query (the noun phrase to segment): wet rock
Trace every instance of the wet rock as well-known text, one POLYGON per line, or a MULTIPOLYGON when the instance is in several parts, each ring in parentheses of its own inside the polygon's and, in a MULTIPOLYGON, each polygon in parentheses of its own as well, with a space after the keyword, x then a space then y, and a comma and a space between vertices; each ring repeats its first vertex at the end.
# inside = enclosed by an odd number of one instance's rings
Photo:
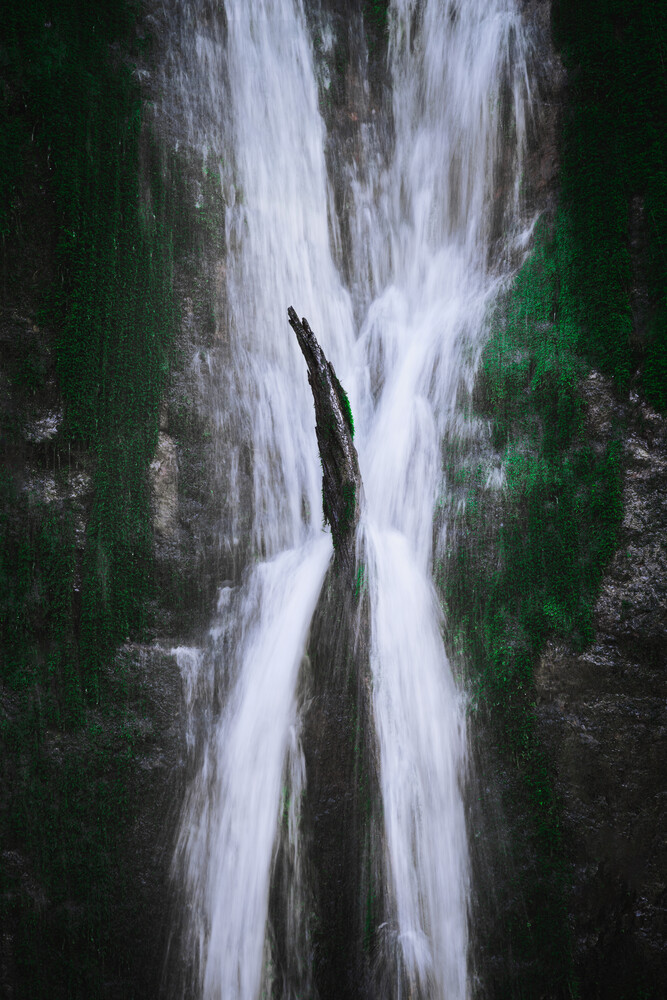
POLYGON ((164 996, 164 957, 177 920, 180 901, 170 877, 176 824, 186 781, 186 719, 180 672, 172 651, 161 646, 129 643, 119 649, 113 669, 125 679, 126 701, 122 732, 132 734, 133 761, 126 783, 129 825, 122 845, 126 884, 134 891, 119 903, 114 914, 116 941, 127 956, 131 970, 133 995, 144 997, 164 996))
POLYGON ((178 509, 178 462, 175 442, 168 434, 161 430, 159 434, 155 455, 151 463, 149 471, 153 500, 154 522, 155 530, 164 535, 173 536, 175 532, 178 509))
POLYGON ((560 160, 559 151, 560 132, 566 76, 559 53, 555 51, 551 28, 551 0, 522 0, 522 15, 528 27, 528 33, 531 43, 531 78, 534 98, 533 111, 528 122, 528 147, 522 188, 529 212, 555 209, 557 197, 560 160))
POLYGON ((358 600, 345 575, 333 569, 329 571, 313 622, 308 649, 307 669, 303 675, 305 712, 303 734, 307 793, 303 807, 304 853, 308 860, 308 877, 314 914, 312 938, 312 972, 316 994, 322 1000, 376 1000, 389 994, 374 980, 386 959, 379 960, 381 929, 386 914, 382 811, 380 803, 378 754, 372 717, 372 696, 368 655, 368 616, 364 600, 358 600))
POLYGON ((325 156, 335 211, 331 213, 333 251, 336 263, 351 292, 357 321, 361 322, 369 305, 364 287, 359 287, 357 276, 362 267, 366 267, 370 248, 364 227, 350 226, 355 213, 351 208, 365 189, 374 191, 379 199, 382 167, 388 165, 393 143, 392 106, 389 61, 387 57, 388 33, 382 14, 382 4, 361 3, 357 0, 307 0, 306 10, 315 44, 315 59, 318 78, 320 111, 326 125, 325 156))
MULTIPOLYGON (((624 438, 625 470, 623 488, 624 515, 617 550, 607 570, 594 611, 595 638, 589 647, 581 653, 554 642, 548 644, 535 674, 539 733, 554 773, 556 791, 562 802, 562 826, 571 882, 570 915, 575 966, 584 995, 595 997, 640 996, 639 989, 651 989, 646 995, 663 995, 667 989, 667 838, 667 779, 663 762, 667 759, 667 428, 664 418, 634 396, 626 407, 628 431, 624 438)), ((605 380, 595 374, 588 382, 590 432, 608 424, 619 405, 605 380)))

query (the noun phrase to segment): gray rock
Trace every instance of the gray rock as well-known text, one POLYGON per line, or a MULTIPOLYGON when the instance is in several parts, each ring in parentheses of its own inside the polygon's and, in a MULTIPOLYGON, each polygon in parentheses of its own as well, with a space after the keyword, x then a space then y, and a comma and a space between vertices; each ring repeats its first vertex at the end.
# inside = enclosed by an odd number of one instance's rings
POLYGON ((156 531, 167 537, 175 537, 178 508, 178 461, 175 442, 168 434, 160 430, 155 455, 150 465, 149 472, 153 502, 154 520, 154 527, 156 531))
MULTIPOLYGON (((562 803, 562 826, 571 874, 572 896, 569 903, 575 965, 584 989, 597 989, 596 996, 622 995, 627 979, 643 975, 652 988, 667 987, 667 963, 664 947, 667 934, 667 583, 667 428, 663 418, 635 396, 627 409, 628 432, 624 440, 625 469, 623 487, 624 515, 617 549, 604 578, 594 614, 595 638, 590 646, 580 654, 557 642, 548 643, 535 675, 538 727, 555 776, 556 791, 562 803)), ((608 383, 598 374, 588 379, 589 432, 592 436, 609 425, 616 403, 608 383)))

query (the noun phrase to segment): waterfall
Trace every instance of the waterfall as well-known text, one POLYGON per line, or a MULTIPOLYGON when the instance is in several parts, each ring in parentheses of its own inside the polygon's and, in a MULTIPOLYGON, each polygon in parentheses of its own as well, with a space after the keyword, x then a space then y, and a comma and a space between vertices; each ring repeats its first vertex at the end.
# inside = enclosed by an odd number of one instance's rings
POLYGON ((394 0, 389 11, 389 50, 394 138, 386 162, 368 152, 363 179, 348 177, 349 255, 356 307, 334 264, 331 247, 340 243, 325 159, 325 128, 320 114, 312 45, 301 0, 225 0, 224 11, 206 0, 170 1, 163 10, 169 40, 164 59, 162 113, 182 143, 215 164, 224 198, 224 279, 216 316, 227 351, 218 367, 218 397, 209 396, 222 449, 230 427, 252 456, 251 564, 238 588, 224 588, 205 650, 176 650, 187 693, 189 743, 195 772, 183 807, 175 864, 188 904, 186 946, 204 1000, 254 1000, 273 989, 266 935, 272 860, 284 811, 294 863, 294 951, 307 949, 307 933, 296 918, 306 905, 300 890, 299 802, 308 789, 300 741, 297 677, 331 553, 329 537, 322 534, 319 471, 307 374, 284 314, 290 303, 308 317, 351 399, 367 503, 359 532, 370 611, 370 657, 385 834, 374 847, 381 855, 391 913, 382 934, 387 965, 398 970, 393 996, 408 982, 409 996, 461 1000, 469 995, 467 906, 469 878, 463 798, 466 751, 465 705, 442 646, 442 611, 432 582, 433 514, 444 483, 442 442, 454 415, 458 383, 471 369, 487 311, 504 273, 492 242, 510 236, 517 213, 528 87, 523 31, 515 0, 394 0))
MULTIPOLYGON (((334 267, 329 247, 329 194, 324 155, 324 127, 319 113, 311 46, 301 5, 290 0, 227 0, 223 27, 207 2, 175 7, 169 24, 171 79, 178 82, 171 113, 204 158, 219 162, 226 200, 224 337, 232 344, 227 360, 234 368, 222 381, 217 423, 221 435, 231 419, 222 410, 229 405, 235 425, 243 428, 252 457, 252 549, 259 562, 230 606, 222 605, 207 654, 195 660, 196 676, 192 678, 192 657, 180 652, 192 692, 207 687, 211 672, 227 677, 226 703, 203 735, 198 769, 187 795, 178 842, 177 861, 192 909, 186 941, 195 962, 199 990, 204 998, 255 1000, 261 985, 271 863, 281 809, 285 758, 292 739, 290 803, 299 808, 299 760, 296 681, 308 630, 331 553, 330 539, 321 536, 321 487, 310 392, 303 360, 285 318, 288 304, 297 303, 321 334, 322 345, 343 373, 353 351, 352 306, 334 267)), ((290 820, 294 850, 298 855, 296 814, 290 820)), ((202 698, 192 696, 194 712, 202 698)))
POLYGON ((389 876, 395 907, 393 933, 413 995, 463 1000, 467 994, 467 905, 469 877, 462 790, 466 751, 465 714, 441 641, 441 614, 431 578, 433 558, 433 512, 440 491, 444 489, 442 441, 453 415, 458 381, 463 377, 499 279, 488 268, 494 201, 499 183, 509 185, 507 219, 517 218, 518 182, 525 131, 522 107, 527 86, 521 24, 512 0, 444 0, 422 4, 412 0, 396 0, 392 13, 390 44, 396 148, 381 185, 387 196, 377 202, 375 232, 384 234, 383 249, 373 247, 375 294, 357 344, 358 367, 368 375, 360 423, 360 462, 369 502, 365 526, 371 611, 371 657, 389 876), (499 167, 508 156, 503 127, 513 132, 510 169, 499 178, 499 167))

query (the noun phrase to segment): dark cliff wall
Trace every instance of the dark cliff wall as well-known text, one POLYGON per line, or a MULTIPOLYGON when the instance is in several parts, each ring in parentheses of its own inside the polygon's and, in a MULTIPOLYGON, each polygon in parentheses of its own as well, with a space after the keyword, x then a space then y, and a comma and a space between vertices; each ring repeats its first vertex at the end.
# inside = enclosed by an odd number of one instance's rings
POLYGON ((562 138, 561 200, 562 220, 556 227, 571 244, 563 279, 579 331, 578 348, 594 367, 581 389, 586 415, 584 430, 594 448, 601 439, 617 437, 621 479, 615 551, 609 559, 591 616, 592 638, 583 649, 559 634, 552 634, 535 675, 538 727, 560 802, 573 966, 583 997, 659 997, 667 991, 667 858, 665 848, 665 752, 667 676, 667 599, 665 410, 667 401, 666 229, 667 157, 663 116, 667 30, 659 6, 598 0, 585 10, 567 0, 554 4, 555 36, 569 74, 562 138))
POLYGON ((529 197, 543 212, 531 253, 492 320, 468 412, 489 421, 488 450, 473 454, 453 440, 446 453, 453 493, 463 512, 453 518, 453 541, 443 559, 440 579, 448 610, 448 641, 453 654, 467 667, 473 698, 473 762, 469 814, 476 887, 473 909, 480 996, 659 997, 667 990, 665 955, 664 771, 656 763, 664 755, 666 630, 665 495, 665 145, 659 110, 664 102, 665 28, 653 5, 600 2, 587 6, 561 1, 523 4, 538 43, 537 118, 526 178, 529 197))
POLYGON ((0 993, 10 997, 155 996, 160 918, 165 896, 163 824, 170 808, 165 786, 179 759, 180 682, 171 660, 137 645, 155 636, 160 618, 160 577, 156 574, 149 465, 156 449, 161 402, 175 356, 173 347, 178 330, 174 272, 193 238, 185 223, 179 165, 162 153, 148 127, 133 68, 149 43, 137 20, 137 9, 119 0, 96 4, 35 2, 4 7, 0 62, 0 210, 2 303, 0 311, 1 448, 0 499, 0 733, 2 764, 0 803, 0 993))

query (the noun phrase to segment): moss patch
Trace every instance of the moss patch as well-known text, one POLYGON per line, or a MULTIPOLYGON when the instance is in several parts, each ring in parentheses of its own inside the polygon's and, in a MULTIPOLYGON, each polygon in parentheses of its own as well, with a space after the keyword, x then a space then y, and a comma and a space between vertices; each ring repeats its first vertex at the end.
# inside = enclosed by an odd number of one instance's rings
POLYGON ((492 442, 503 472, 500 486, 486 484, 490 466, 451 450, 448 471, 453 492, 460 505, 452 545, 442 567, 440 583, 446 604, 450 644, 469 666, 474 704, 491 723, 489 728, 507 788, 514 787, 505 809, 526 816, 524 855, 533 859, 518 875, 524 910, 510 917, 512 946, 524 995, 538 995, 540 984, 548 981, 559 997, 574 989, 566 920, 566 869, 562 850, 558 810, 548 766, 536 734, 532 671, 548 637, 560 637, 582 648, 592 637, 592 610, 606 564, 613 553, 622 512, 620 446, 616 437, 594 445, 587 436, 581 382, 589 370, 574 336, 566 283, 560 279, 565 266, 560 224, 552 232, 544 225, 537 229, 534 251, 496 308, 479 369, 473 410, 490 421, 492 442))
POLYGON ((661 109, 664 102, 665 22, 653 5, 597 0, 584 8, 572 0, 557 0, 553 9, 556 40, 568 70, 569 83, 561 145, 561 188, 558 211, 552 225, 537 227, 534 250, 492 317, 490 336, 483 353, 472 409, 490 422, 494 460, 481 462, 452 441, 447 455, 449 484, 459 507, 454 536, 439 578, 447 607, 449 643, 469 665, 476 704, 493 741, 508 811, 520 816, 523 858, 515 876, 525 910, 509 920, 515 973, 492 982, 493 995, 539 995, 547 986, 552 996, 576 995, 567 931, 567 867, 549 768, 536 732, 532 671, 548 637, 582 648, 592 639, 594 604, 606 565, 615 549, 622 510, 621 427, 612 427, 604 440, 588 427, 582 385, 592 365, 612 377, 620 394, 633 382, 654 406, 664 410, 667 369, 665 216, 667 174, 661 109), (502 483, 491 486, 489 474, 494 461, 502 466, 502 483))

